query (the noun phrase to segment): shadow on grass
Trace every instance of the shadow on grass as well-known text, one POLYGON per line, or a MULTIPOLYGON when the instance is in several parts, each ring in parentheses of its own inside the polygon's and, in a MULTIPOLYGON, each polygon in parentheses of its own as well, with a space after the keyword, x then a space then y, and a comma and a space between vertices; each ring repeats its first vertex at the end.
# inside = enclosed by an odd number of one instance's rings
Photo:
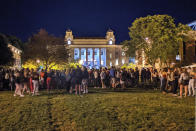
MULTIPOLYGON (((110 88, 104 89, 101 88, 97 89, 90 87, 89 89, 89 93, 87 94, 105 94, 116 93, 114 92, 119 93, 154 93, 159 92, 158 90, 156 91, 152 90, 154 89, 138 88, 130 88, 122 89, 118 88, 114 89, 110 88)), ((57 89, 53 90, 49 93, 46 91, 41 91, 41 94, 37 96, 39 97, 40 96, 50 96, 50 97, 58 95, 75 95, 75 92, 74 92, 71 94, 64 90, 55 90, 57 89)))

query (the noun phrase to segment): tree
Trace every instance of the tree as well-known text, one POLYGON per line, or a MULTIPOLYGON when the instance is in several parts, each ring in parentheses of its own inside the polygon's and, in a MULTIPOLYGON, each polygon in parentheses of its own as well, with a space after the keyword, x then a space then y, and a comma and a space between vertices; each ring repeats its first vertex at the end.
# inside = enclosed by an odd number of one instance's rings
POLYGON ((134 45, 132 44, 131 44, 130 40, 126 40, 122 42, 119 44, 123 45, 124 50, 125 49, 127 57, 128 56, 135 57, 135 53, 136 49, 134 45))
POLYGON ((0 35, 0 57, 1 55, 0 60, 0 66, 11 65, 14 61, 13 55, 12 52, 8 46, 8 41, 5 35, 1 34, 0 35))
POLYGON ((17 48, 23 51, 24 49, 24 44, 20 39, 15 36, 10 35, 6 35, 7 38, 9 43, 16 47, 17 48))
POLYGON ((171 16, 165 15, 155 15, 153 16, 141 17, 137 19, 133 22, 131 27, 129 27, 130 32, 129 33, 131 39, 128 45, 125 44, 125 47, 129 49, 127 51, 128 55, 134 48, 135 51, 140 50, 144 51, 148 63, 154 66, 157 60, 160 59, 161 62, 166 64, 169 65, 178 53, 180 40, 181 41, 182 41, 182 37, 178 33, 182 31, 182 28, 176 27, 174 20, 171 16))
POLYGON ((29 40, 27 45, 24 51, 23 57, 25 61, 31 60, 36 61, 42 65, 47 69, 49 69, 58 64, 65 64, 66 61, 67 63, 68 57, 68 49, 65 47, 64 40, 63 38, 59 38, 52 35, 50 35, 43 29, 41 29, 38 33, 38 34, 33 35, 29 40))

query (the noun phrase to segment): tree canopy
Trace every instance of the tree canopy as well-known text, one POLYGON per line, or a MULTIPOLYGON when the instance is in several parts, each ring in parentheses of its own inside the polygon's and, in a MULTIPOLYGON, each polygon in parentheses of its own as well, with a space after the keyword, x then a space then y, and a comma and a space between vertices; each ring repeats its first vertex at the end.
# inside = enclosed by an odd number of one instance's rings
POLYGON ((0 66, 11 65, 14 61, 13 55, 12 52, 8 46, 8 40, 5 35, 1 34, 0 35, 0 57, 1 55, 0 60, 0 66))
POLYGON ((180 42, 182 42, 182 36, 178 34, 183 31, 186 32, 191 29, 188 26, 180 24, 177 26, 175 25, 174 20, 171 16, 165 15, 156 15, 152 16, 142 17, 136 19, 129 28, 129 35, 131 39, 130 41, 124 43, 124 47, 128 48, 127 49, 127 53, 132 55, 134 51, 144 51, 145 55, 147 58, 147 62, 152 65, 154 65, 159 58, 161 62, 166 63, 166 64, 171 62, 175 57, 178 53, 180 42))
POLYGON ((33 35, 29 40, 27 45, 24 51, 23 57, 26 62, 30 60, 38 63, 44 66, 44 68, 49 69, 58 64, 65 64, 66 61, 67 63, 68 57, 68 49, 65 47, 64 40, 63 38, 59 38, 52 35, 49 35, 47 31, 43 29, 41 29, 38 33, 33 35))

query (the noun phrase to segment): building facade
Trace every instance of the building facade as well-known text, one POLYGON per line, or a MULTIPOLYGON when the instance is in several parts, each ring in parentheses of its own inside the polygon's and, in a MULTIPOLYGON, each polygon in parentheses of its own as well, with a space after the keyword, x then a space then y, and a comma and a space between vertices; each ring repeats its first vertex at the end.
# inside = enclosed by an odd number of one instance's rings
POLYGON ((106 67, 115 66, 119 67, 129 62, 129 60, 127 56, 126 58, 125 52, 122 48, 122 45, 117 45, 115 42, 115 38, 114 33, 112 30, 108 30, 105 37, 75 37, 72 32, 71 30, 67 30, 65 36, 65 43, 67 44, 70 51, 70 57, 69 62, 78 62, 83 65, 89 68, 95 68, 106 67))
POLYGON ((11 44, 8 44, 8 46, 11 50, 13 54, 14 61, 13 68, 17 69, 21 69, 21 55, 22 51, 16 47, 11 44))

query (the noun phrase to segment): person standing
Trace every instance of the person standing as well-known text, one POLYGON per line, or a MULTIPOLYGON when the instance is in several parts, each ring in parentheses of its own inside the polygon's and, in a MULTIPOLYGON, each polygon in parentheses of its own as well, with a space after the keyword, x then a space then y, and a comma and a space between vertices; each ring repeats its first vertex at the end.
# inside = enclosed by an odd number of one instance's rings
POLYGON ((121 88, 124 89, 125 89, 125 88, 126 74, 125 69, 122 69, 120 75, 120 80, 121 88))
POLYGON ((183 88, 185 91, 185 98, 187 96, 188 90, 189 79, 189 75, 187 71, 188 70, 184 68, 182 73, 181 73, 179 81, 180 83, 180 98, 182 98, 183 92, 183 88))
POLYGON ((174 70, 174 81, 173 92, 174 96, 177 96, 178 82, 178 80, 180 76, 179 77, 179 73, 176 67, 174 70))
POLYGON ((37 95, 39 95, 38 90, 39 92, 39 76, 37 72, 34 72, 33 75, 32 84, 33 82, 33 92, 32 96, 37 95))
POLYGON ((65 83, 63 84, 65 86, 67 92, 69 93, 70 92, 70 86, 71 86, 71 74, 69 69, 66 69, 66 71, 65 71, 65 78, 64 77, 62 83, 65 83), (64 82, 64 81, 66 81, 64 82), (65 79, 65 80, 64 80, 65 79))
POLYGON ((15 87, 16 85, 14 96, 20 95, 18 96, 23 97, 25 96, 21 94, 23 93, 20 91, 22 91, 21 84, 21 77, 19 72, 16 72, 15 77, 16 77, 15 80, 15 87))
POLYGON ((192 68, 190 71, 190 78, 188 88, 188 93, 189 91, 188 96, 191 96, 192 93, 192 96, 195 96, 196 80, 196 74, 193 70, 192 68))
POLYGON ((98 75, 99 75, 97 70, 94 70, 94 88, 99 88, 99 82, 98 75))
POLYGON ((51 87, 51 74, 49 70, 47 73, 46 86, 47 84, 47 92, 50 93, 51 87))
POLYGON ((135 69, 134 75, 135 81, 135 83, 138 87, 139 81, 139 71, 137 67, 135 69))
POLYGON ((168 69, 167 75, 168 85, 168 91, 172 91, 174 87, 174 71, 173 73, 172 69, 168 69))
POLYGON ((160 79, 161 83, 160 88, 163 94, 167 93, 166 89, 167 87, 167 74, 166 69, 162 69, 164 70, 160 72, 160 79))
POLYGON ((82 83, 83 91, 84 95, 86 93, 88 93, 88 80, 89 76, 88 73, 87 68, 83 66, 82 69, 82 83))
POLYGON ((30 95, 30 89, 29 91, 28 84, 29 80, 28 73, 25 71, 24 70, 23 77, 23 89, 22 93, 23 95, 26 90, 28 94, 29 93, 30 95))
POLYGON ((105 83, 106 78, 106 74, 105 69, 102 69, 101 73, 100 74, 101 80, 102 88, 106 88, 105 83))
POLYGON ((75 74, 76 72, 75 77, 76 81, 75 90, 76 91, 75 93, 77 96, 77 94, 81 95, 81 88, 82 76, 82 72, 80 68, 79 67, 78 65, 76 70, 75 74), (78 94, 78 92, 79 92, 79 93, 78 94))
POLYGON ((44 77, 45 73, 43 69, 42 69, 40 73, 40 81, 41 87, 43 90, 44 86, 44 77))
POLYGON ((110 82, 111 81, 112 88, 115 88, 115 70, 113 66, 112 67, 110 70, 110 80, 111 78, 110 82))
POLYGON ((152 74, 151 77, 152 75, 153 86, 154 90, 157 90, 158 76, 157 70, 155 69, 152 70, 152 74))
POLYGON ((30 80, 29 78, 30 85, 30 90, 32 94, 33 92, 33 81, 32 83, 33 78, 33 74, 34 70, 32 69, 30 73, 30 80))

